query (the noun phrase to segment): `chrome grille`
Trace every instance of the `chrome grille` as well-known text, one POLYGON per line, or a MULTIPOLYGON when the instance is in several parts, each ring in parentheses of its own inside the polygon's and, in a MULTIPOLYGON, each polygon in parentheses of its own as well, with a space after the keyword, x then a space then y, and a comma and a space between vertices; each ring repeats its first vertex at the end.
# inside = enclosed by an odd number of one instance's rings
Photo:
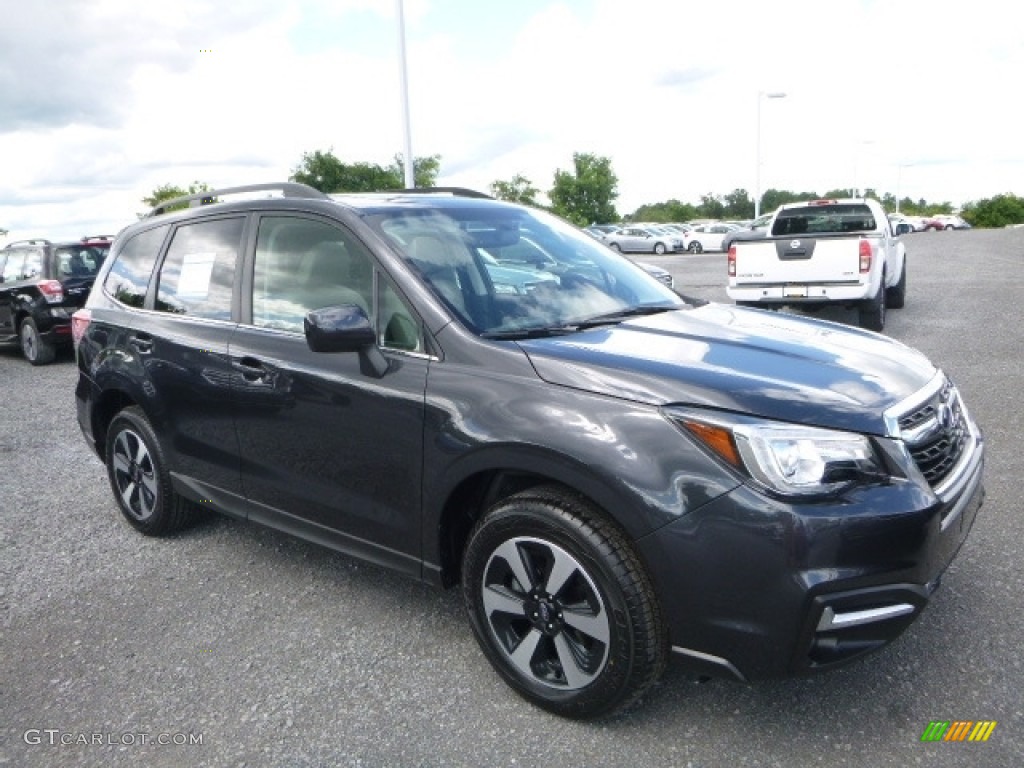
POLYGON ((939 485, 955 467, 963 454, 969 433, 964 413, 956 389, 948 382, 927 402, 899 419, 900 431, 917 466, 932 487, 939 485))

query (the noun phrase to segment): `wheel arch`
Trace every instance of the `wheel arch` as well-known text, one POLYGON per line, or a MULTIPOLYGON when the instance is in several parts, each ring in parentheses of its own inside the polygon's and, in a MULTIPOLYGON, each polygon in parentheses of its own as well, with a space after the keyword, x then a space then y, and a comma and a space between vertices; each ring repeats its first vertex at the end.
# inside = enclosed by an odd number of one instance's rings
POLYGON ((90 416, 95 450, 101 456, 105 456, 107 437, 110 424, 117 415, 126 408, 134 406, 139 406, 139 402, 127 392, 121 389, 106 389, 100 393, 95 402, 90 416))
POLYGON ((502 461, 492 463, 479 456, 461 477, 439 493, 435 514, 426 516, 424 536, 424 554, 428 571, 432 560, 436 568, 436 581, 446 588, 460 583, 462 554, 475 522, 494 504, 519 492, 542 485, 556 486, 589 502, 606 520, 620 528, 627 539, 632 541, 648 531, 630 530, 625 521, 611 513, 609 509, 626 509, 630 503, 626 496, 592 470, 565 456, 519 454, 511 457, 503 451, 502 461))

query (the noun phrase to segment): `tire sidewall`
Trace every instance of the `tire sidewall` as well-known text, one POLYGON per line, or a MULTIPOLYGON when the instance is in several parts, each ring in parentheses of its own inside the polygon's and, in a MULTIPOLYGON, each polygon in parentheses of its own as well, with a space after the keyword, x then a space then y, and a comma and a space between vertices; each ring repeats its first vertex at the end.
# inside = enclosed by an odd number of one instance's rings
POLYGON ((39 330, 37 325, 31 317, 26 317, 22 322, 18 331, 18 339, 22 354, 27 361, 34 366, 46 365, 53 362, 56 357, 56 349, 52 343, 45 340, 39 330), (31 347, 35 353, 30 353, 25 344, 25 337, 26 333, 31 335, 31 347))
POLYGON ((633 626, 625 596, 605 558, 582 529, 552 510, 551 504, 539 499, 515 499, 494 509, 477 526, 465 551, 463 566, 463 596, 476 637, 485 655, 505 681, 516 691, 537 705, 561 715, 572 717, 589 717, 610 709, 627 693, 633 661, 633 626), (561 691, 522 676, 508 661, 506 653, 495 638, 482 604, 482 584, 487 564, 494 551, 507 540, 524 536, 539 539, 561 547, 579 561, 601 597, 609 618, 609 645, 604 667, 595 681, 582 689, 561 691))
POLYGON ((122 410, 112 421, 107 432, 107 439, 104 454, 108 480, 118 508, 124 518, 136 529, 147 534, 161 533, 165 525, 168 511, 167 507, 170 495, 170 483, 169 476, 158 440, 148 421, 136 407, 122 410), (114 448, 118 436, 125 431, 130 431, 139 437, 144 443, 153 465, 157 491, 157 496, 153 511, 150 516, 144 519, 139 519, 126 508, 116 481, 113 462, 114 448))

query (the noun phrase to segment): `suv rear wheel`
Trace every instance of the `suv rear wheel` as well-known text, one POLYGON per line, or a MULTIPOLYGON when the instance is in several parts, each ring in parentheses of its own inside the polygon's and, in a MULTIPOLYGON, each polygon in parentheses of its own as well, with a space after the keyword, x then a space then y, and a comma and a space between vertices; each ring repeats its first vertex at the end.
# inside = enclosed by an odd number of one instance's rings
POLYGON ((156 536, 169 534, 184 528, 194 520, 198 512, 197 507, 173 491, 169 473, 157 438, 142 410, 137 407, 129 407, 119 413, 109 426, 106 450, 106 462, 109 481, 121 512, 131 525, 144 534, 156 536))
POLYGON ((34 321, 30 316, 22 321, 19 334, 23 356, 34 366, 50 364, 55 359, 56 351, 54 345, 43 340, 34 321))
POLYGON ((564 716, 583 718, 607 714, 633 703, 662 673, 667 659, 667 635, 650 581, 625 536, 582 498, 556 487, 548 486, 525 491, 497 503, 480 520, 471 535, 463 560, 463 596, 478 643, 499 674, 523 697, 548 710, 564 716))

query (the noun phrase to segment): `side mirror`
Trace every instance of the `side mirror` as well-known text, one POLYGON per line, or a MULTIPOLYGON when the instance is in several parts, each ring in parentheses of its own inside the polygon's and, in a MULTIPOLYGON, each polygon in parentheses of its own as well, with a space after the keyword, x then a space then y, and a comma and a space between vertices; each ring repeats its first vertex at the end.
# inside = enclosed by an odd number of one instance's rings
POLYGON ((365 312, 358 305, 350 304, 319 309, 309 312, 304 319, 304 331, 310 350, 317 352, 351 352, 358 351, 376 342, 376 334, 365 312))
POLYGON ((312 351, 324 353, 359 352, 361 371, 366 375, 381 379, 391 366, 377 345, 376 331, 362 307, 352 304, 322 308, 309 312, 304 319, 304 331, 308 346, 312 351))

